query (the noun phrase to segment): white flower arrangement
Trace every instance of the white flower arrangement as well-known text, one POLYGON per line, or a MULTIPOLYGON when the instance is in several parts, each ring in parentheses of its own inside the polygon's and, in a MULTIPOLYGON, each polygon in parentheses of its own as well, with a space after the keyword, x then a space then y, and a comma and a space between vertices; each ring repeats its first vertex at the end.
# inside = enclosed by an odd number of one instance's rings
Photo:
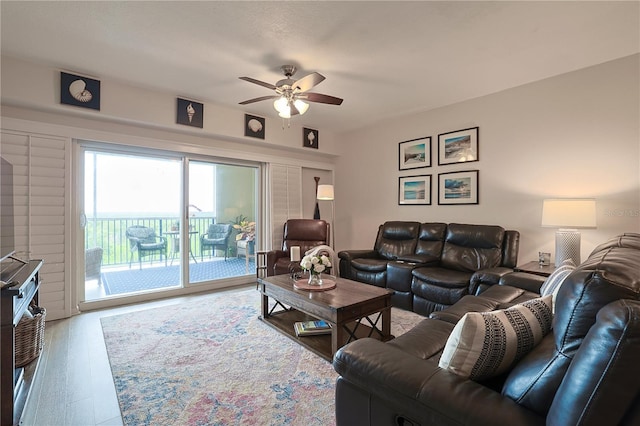
POLYGON ((312 274, 319 274, 323 272, 332 266, 330 259, 325 255, 305 255, 300 262, 300 265, 303 270, 308 271, 312 274))

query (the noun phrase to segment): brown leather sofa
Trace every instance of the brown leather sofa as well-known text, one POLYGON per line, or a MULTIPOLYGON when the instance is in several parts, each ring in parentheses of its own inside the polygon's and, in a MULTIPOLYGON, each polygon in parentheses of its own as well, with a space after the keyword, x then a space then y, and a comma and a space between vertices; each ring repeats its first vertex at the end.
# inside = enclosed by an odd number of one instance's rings
POLYGON ((336 424, 353 426, 366 425, 562 425, 640 425, 640 274, 640 234, 629 233, 613 238, 597 247, 586 260, 567 276, 558 291, 552 330, 525 356, 503 375, 483 382, 466 379, 438 365, 449 335, 457 322, 467 311, 490 311, 537 296, 529 290, 539 287, 542 278, 524 273, 513 273, 503 276, 498 284, 475 296, 466 296, 450 308, 434 313, 405 334, 386 343, 371 339, 360 339, 341 348, 334 357, 333 366, 340 375, 336 387, 336 424))
POLYGON ((519 243, 519 231, 506 230, 499 226, 462 224, 426 223, 403 221, 390 221, 380 225, 373 250, 347 250, 339 252, 341 277, 395 290, 392 299, 393 306, 427 315, 434 311, 443 309, 453 304, 466 294, 474 294, 488 286, 496 284, 503 275, 512 271, 517 262, 519 243))
POLYGON ((290 248, 296 246, 300 247, 301 257, 307 251, 312 248, 321 245, 329 245, 329 240, 330 230, 329 225, 326 221, 313 219, 288 219, 284 225, 283 244, 282 249, 269 251, 266 256, 267 272, 267 276, 286 274, 300 271, 299 262, 292 262, 290 259, 290 248))

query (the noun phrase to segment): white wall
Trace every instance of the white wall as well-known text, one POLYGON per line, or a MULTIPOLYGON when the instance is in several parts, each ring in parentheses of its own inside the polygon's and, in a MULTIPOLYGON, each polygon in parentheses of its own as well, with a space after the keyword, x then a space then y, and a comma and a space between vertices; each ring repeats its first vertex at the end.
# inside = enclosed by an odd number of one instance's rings
POLYGON ((222 141, 232 141, 235 147, 247 150, 269 148, 285 148, 292 153, 299 152, 317 157, 336 154, 336 141, 335 134, 329 130, 319 129, 322 141, 318 149, 302 148, 303 138, 301 120, 292 119, 289 127, 283 125, 282 121, 275 113, 270 117, 265 117, 265 140, 244 136, 244 111, 222 107, 211 102, 193 99, 204 103, 204 117, 202 129, 176 124, 176 99, 180 94, 150 90, 114 80, 101 79, 101 100, 100 111, 60 104, 60 70, 6 56, 2 56, 0 63, 1 93, 2 105, 33 109, 50 113, 61 114, 69 118, 66 124, 74 125, 76 118, 95 120, 106 124, 107 129, 113 131, 113 123, 125 123, 137 126, 148 136, 149 129, 158 129, 222 141))
POLYGON ((340 136, 342 151, 336 167, 336 183, 337 249, 372 248, 378 225, 387 220, 406 220, 496 224, 521 231, 520 263, 536 259, 538 251, 554 252, 554 229, 540 227, 542 203, 544 198, 597 198, 597 229, 582 230, 582 259, 586 257, 596 244, 621 232, 640 232, 640 115, 639 54, 629 57, 551 78, 469 101, 409 116, 393 118, 373 126, 340 136), (441 206, 437 204, 437 173, 479 169, 479 205, 441 206), (437 134, 479 126, 479 162, 437 166, 437 134), (431 174, 433 179, 432 206, 398 206, 398 176, 431 174), (432 136, 432 167, 398 171, 398 142, 426 136, 432 136))

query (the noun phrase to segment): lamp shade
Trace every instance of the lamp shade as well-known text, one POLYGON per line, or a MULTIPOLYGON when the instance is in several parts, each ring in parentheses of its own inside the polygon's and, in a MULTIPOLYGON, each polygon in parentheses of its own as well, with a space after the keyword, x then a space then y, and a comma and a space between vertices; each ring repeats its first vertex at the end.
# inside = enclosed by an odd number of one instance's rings
POLYGON ((334 186, 332 185, 318 185, 317 194, 317 199, 320 200, 334 200, 334 186))
POLYGON ((592 228, 596 227, 596 204, 594 199, 546 199, 543 201, 542 222, 542 227, 588 228, 592 228))

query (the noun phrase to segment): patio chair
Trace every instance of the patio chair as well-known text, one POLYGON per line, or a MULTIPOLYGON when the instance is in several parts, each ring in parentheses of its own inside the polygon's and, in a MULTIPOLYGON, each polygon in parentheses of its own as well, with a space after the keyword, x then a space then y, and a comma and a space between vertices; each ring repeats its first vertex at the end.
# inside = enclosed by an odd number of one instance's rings
POLYGON ((103 249, 100 247, 96 247, 85 250, 85 281, 93 279, 97 279, 99 285, 101 285, 101 269, 103 254, 103 249))
POLYGON ((162 236, 157 236, 155 230, 146 226, 134 225, 127 228, 126 235, 130 243, 130 248, 129 267, 131 267, 131 263, 135 252, 138 252, 139 268, 141 269, 142 258, 147 255, 152 256, 155 252, 159 253, 160 259, 161 261, 164 257, 166 267, 167 263, 167 248, 168 246, 166 237, 162 236))
POLYGON ((232 229, 233 229, 231 224, 211 224, 206 234, 202 234, 200 239, 201 244, 200 248, 201 254, 201 261, 205 250, 210 250, 215 257, 215 251, 217 248, 225 250, 224 251, 225 262, 227 259, 229 242, 232 229))

